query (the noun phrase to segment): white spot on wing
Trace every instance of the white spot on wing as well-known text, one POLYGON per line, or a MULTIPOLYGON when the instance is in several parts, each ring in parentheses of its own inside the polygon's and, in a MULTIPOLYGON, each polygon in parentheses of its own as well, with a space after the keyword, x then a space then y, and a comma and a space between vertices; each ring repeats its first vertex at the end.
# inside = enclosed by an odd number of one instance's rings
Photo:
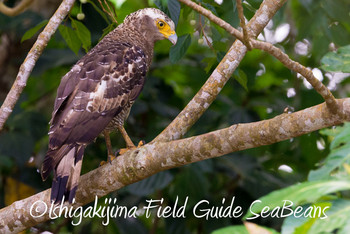
POLYGON ((76 72, 80 72, 81 68, 81 66, 76 64, 77 65, 74 65, 71 71, 76 72))
POLYGON ((128 72, 131 73, 132 73, 133 65, 134 64, 129 64, 128 67, 128 72))
POLYGON ((89 109, 90 105, 92 108, 94 103, 96 106, 96 102, 98 102, 98 100, 103 99, 104 94, 107 88, 107 81, 103 80, 102 80, 99 87, 98 88, 96 92, 90 93, 89 100, 92 100, 88 102, 86 109, 87 111, 92 112, 89 109))

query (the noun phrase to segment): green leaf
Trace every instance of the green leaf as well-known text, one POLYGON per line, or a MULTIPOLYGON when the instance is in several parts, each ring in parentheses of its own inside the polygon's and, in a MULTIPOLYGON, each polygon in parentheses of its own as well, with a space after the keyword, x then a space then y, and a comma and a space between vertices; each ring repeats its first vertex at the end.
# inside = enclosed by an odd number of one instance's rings
POLYGON ((331 208, 326 211, 327 218, 323 219, 317 219, 313 224, 309 230, 308 233, 334 233, 334 231, 342 227, 347 226, 349 227, 350 223, 350 201, 348 200, 339 199, 334 201, 333 200, 331 208))
POLYGON ((237 8, 237 7, 236 4, 237 6, 237 1, 236 0, 232 0, 233 10, 233 12, 236 12, 237 8))
POLYGON ((323 214, 328 215, 330 210, 332 206, 332 202, 320 202, 322 203, 318 203, 311 205, 310 204, 302 206, 302 210, 300 212, 301 215, 296 217, 293 215, 288 216, 284 221, 283 223, 281 232, 284 234, 301 233, 308 233, 309 230, 312 226, 317 220, 324 220, 326 216, 323 214), (316 212, 313 217, 307 217, 310 212, 310 207, 315 207, 313 206, 320 208, 317 210, 313 210, 316 212), (320 218, 318 216, 324 217, 322 219, 318 219, 320 218))
POLYGON ((336 149, 341 147, 345 144, 349 144, 350 140, 350 123, 345 123, 343 127, 338 127, 336 128, 340 131, 339 132, 335 137, 333 141, 331 142, 330 147, 331 150, 336 149))
MULTIPOLYGON (((284 234, 290 234, 297 233, 294 231, 298 228, 299 231, 301 227, 305 225, 305 224, 308 220, 306 217, 302 216, 297 218, 292 215, 290 216, 288 216, 284 221, 281 229, 281 233, 284 234)), ((307 208, 305 207, 307 206, 303 207, 303 211, 307 208)), ((306 233, 306 229, 305 232, 303 233, 306 233)))
POLYGON ((213 41, 212 44, 213 48, 217 51, 220 51, 224 53, 225 54, 226 54, 225 51, 227 51, 227 44, 225 42, 217 41, 213 41))
POLYGON ((214 6, 201 0, 199 0, 197 1, 201 3, 201 5, 202 5, 213 13, 213 14, 218 15, 214 6))
POLYGON ((321 8, 323 8, 324 12, 330 16, 330 17, 336 21, 345 22, 350 22, 350 16, 349 12, 350 6, 350 2, 347 0, 333 0, 331 1, 322 1, 321 8))
POLYGON ((247 76, 243 70, 239 69, 238 68, 238 72, 235 72, 233 77, 234 77, 235 80, 247 91, 248 91, 247 82, 247 76))
POLYGON ((218 15, 217 11, 216 11, 215 7, 208 3, 204 2, 203 1, 203 6, 211 11, 214 15, 218 15))
POLYGON ((33 111, 24 111, 19 114, 15 115, 8 123, 15 131, 17 133, 30 134, 32 140, 37 140, 46 135, 47 129, 47 120, 41 113, 33 111))
POLYGON ((106 15, 108 15, 104 13, 92 0, 88 0, 88 4, 89 2, 93 7, 100 15, 105 21, 107 24, 110 24, 110 21, 106 15))
POLYGON ((23 166, 28 160, 34 148, 34 144, 35 144, 34 140, 28 132, 23 132, 17 131, 19 132, 12 132, 4 133, 0 135, 0 155, 15 159, 17 163, 17 165, 23 166))
POLYGON ((337 234, 346 234, 350 233, 350 222, 348 222, 338 230, 337 234))
POLYGON ((76 31, 76 33, 80 40, 82 44, 82 46, 85 50, 87 53, 91 46, 91 34, 89 30, 84 24, 79 21, 72 19, 72 26, 76 31))
POLYGON ((186 225, 186 219, 182 219, 169 217, 165 219, 166 227, 165 232, 163 233, 181 234, 191 234, 191 233, 188 229, 186 225))
POLYGON ((250 234, 244 225, 238 225, 236 226, 230 226, 219 229, 212 232, 212 234, 250 234))
POLYGON ((206 73, 209 73, 211 69, 217 62, 217 58, 215 57, 206 57, 200 62, 206 63, 207 65, 204 70, 205 70, 206 73))
POLYGON ((256 9, 246 1, 245 1, 242 3, 243 7, 244 7, 253 13, 255 13, 257 9, 256 9))
POLYGON ((172 48, 171 46, 169 57, 170 55, 170 61, 173 63, 175 63, 181 59, 185 54, 191 43, 191 36, 188 34, 186 34, 179 37, 177 43, 172 48))
POLYGON ((330 145, 331 152, 326 159, 323 166, 315 170, 310 171, 308 178, 311 181, 325 179, 332 177, 330 176, 337 177, 342 177, 347 175, 347 172, 343 169, 343 164, 350 164, 350 123, 345 123, 343 127, 337 127, 336 130, 337 134, 334 138, 330 145))
POLYGON ((112 220, 115 222, 118 228, 118 232, 116 233, 131 233, 146 234, 148 233, 146 228, 145 226, 140 219, 136 218, 113 218, 112 220))
MULTIPOLYGON (((248 234, 250 233, 246 227, 247 226, 241 225, 237 225, 235 226, 230 226, 213 231, 212 234, 248 234)), ((251 224, 255 227, 252 227, 253 229, 251 233, 258 233, 260 232, 273 234, 277 234, 279 232, 277 232, 273 229, 260 226, 256 224, 251 224)))
POLYGON ((178 197, 180 201, 184 201, 187 196, 189 197, 188 202, 186 209, 190 208, 203 198, 209 191, 209 182, 205 176, 204 177, 204 172, 197 167, 192 165, 184 167, 185 169, 176 175, 173 186, 170 190, 170 196, 174 201, 178 197), (195 183, 192 182, 195 181, 195 183))
POLYGON ((181 6, 179 2, 177 1, 179 0, 168 0, 168 7, 171 19, 174 21, 175 25, 176 26, 177 26, 180 14, 181 6))
POLYGON ((21 43, 26 40, 30 39, 32 37, 43 27, 48 23, 48 20, 45 20, 41 22, 34 27, 26 31, 22 37, 21 42, 21 43))
POLYGON ((341 133, 340 128, 341 127, 336 127, 338 128, 328 128, 322 129, 319 131, 322 135, 330 137, 332 139, 338 134, 339 134, 340 131, 341 133))
POLYGON ((130 185, 126 187, 126 190, 135 195, 142 196, 150 195, 151 194, 155 192, 156 190, 160 190, 167 186, 173 179, 173 177, 171 173, 167 171, 163 171, 156 174, 150 177, 133 184, 130 185))
POLYGON ((82 43, 77 35, 76 30, 75 32, 72 28, 62 25, 59 26, 59 31, 61 35, 62 36, 69 47, 75 54, 78 54, 78 52, 80 48, 82 43))
POLYGON ((350 72, 350 45, 348 45, 338 49, 336 52, 330 52, 328 53, 322 58, 321 63, 322 64, 321 68, 327 71, 335 72, 337 71, 341 72, 348 73, 350 72))
POLYGON ((270 88, 273 86, 279 86, 284 82, 279 78, 281 77, 276 76, 276 74, 271 72, 267 72, 262 75, 257 77, 256 76, 254 87, 252 87, 256 90, 261 90, 270 88))
POLYGON ((113 22, 114 23, 109 24, 105 29, 104 27, 102 35, 99 39, 99 41, 103 39, 108 33, 114 30, 117 26, 117 24, 113 22))
POLYGON ((168 9, 167 4, 168 6, 168 0, 154 0, 154 4, 162 11, 168 15, 170 15, 168 9))
MULTIPOLYGON (((306 182, 299 184, 294 185, 281 190, 275 191, 259 199, 262 202, 257 202, 251 205, 250 209, 244 217, 244 219, 254 216, 258 215, 267 205, 270 211, 277 207, 282 207, 287 200, 293 202, 293 208, 297 205, 315 202, 318 199, 324 195, 335 192, 350 189, 350 180, 327 180, 325 181, 316 181, 306 182)), ((288 202, 286 205, 290 204, 288 202)))
POLYGON ((14 164, 13 160, 11 160, 11 158, 5 155, 1 155, 0 153, 0 168, 11 168, 14 164))
POLYGON ((119 9, 126 0, 109 0, 114 6, 116 9, 119 9))

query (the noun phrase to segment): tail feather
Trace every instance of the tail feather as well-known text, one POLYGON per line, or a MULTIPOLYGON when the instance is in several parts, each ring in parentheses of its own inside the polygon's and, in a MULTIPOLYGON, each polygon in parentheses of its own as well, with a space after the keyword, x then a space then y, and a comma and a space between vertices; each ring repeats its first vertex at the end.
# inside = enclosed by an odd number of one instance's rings
POLYGON ((49 151, 44 161, 42 171, 42 177, 46 179, 53 167, 54 174, 54 178, 52 184, 51 196, 51 200, 55 203, 60 203, 62 200, 72 202, 75 196, 79 181, 82 163, 83 155, 85 149, 85 145, 78 145, 70 146, 64 145, 53 155, 49 155, 49 151), (58 157, 62 158, 56 165, 52 163, 57 160, 58 157))
POLYGON ((54 178, 53 182, 52 183, 51 197, 51 201, 54 201, 54 203, 60 203, 63 199, 64 194, 67 182, 68 182, 68 176, 64 176, 66 177, 58 177, 54 178))
POLYGON ((81 169, 82 165, 83 154, 85 149, 86 148, 82 146, 78 148, 76 152, 74 165, 71 170, 70 179, 68 182, 67 187, 68 194, 67 192, 66 196, 67 198, 70 203, 72 203, 73 199, 74 199, 75 195, 78 185, 80 178, 81 169))
POLYGON ((45 181, 54 169, 65 155, 71 150, 73 146, 69 145, 64 145, 57 149, 49 149, 46 155, 43 163, 41 169, 41 174, 43 181, 45 181))

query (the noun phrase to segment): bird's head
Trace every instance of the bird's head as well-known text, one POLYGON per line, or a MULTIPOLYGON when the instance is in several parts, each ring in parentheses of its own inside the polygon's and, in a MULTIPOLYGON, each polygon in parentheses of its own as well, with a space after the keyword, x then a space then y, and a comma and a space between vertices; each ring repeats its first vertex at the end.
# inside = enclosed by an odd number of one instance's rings
POLYGON ((153 42, 160 40, 167 39, 175 45, 177 41, 177 36, 175 30, 175 24, 165 13, 158 9, 154 8, 147 8, 136 11, 125 18, 124 23, 128 24, 132 23, 138 25, 132 25, 138 28, 144 34, 146 38, 155 41, 153 42))

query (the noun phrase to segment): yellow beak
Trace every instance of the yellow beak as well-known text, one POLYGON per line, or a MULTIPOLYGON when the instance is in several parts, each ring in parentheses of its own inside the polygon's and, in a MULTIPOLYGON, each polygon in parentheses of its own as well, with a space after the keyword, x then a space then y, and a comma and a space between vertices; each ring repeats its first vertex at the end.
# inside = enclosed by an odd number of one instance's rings
POLYGON ((172 33, 169 37, 168 35, 168 39, 174 46, 177 42, 177 38, 178 39, 177 35, 173 30, 173 35, 172 33))

